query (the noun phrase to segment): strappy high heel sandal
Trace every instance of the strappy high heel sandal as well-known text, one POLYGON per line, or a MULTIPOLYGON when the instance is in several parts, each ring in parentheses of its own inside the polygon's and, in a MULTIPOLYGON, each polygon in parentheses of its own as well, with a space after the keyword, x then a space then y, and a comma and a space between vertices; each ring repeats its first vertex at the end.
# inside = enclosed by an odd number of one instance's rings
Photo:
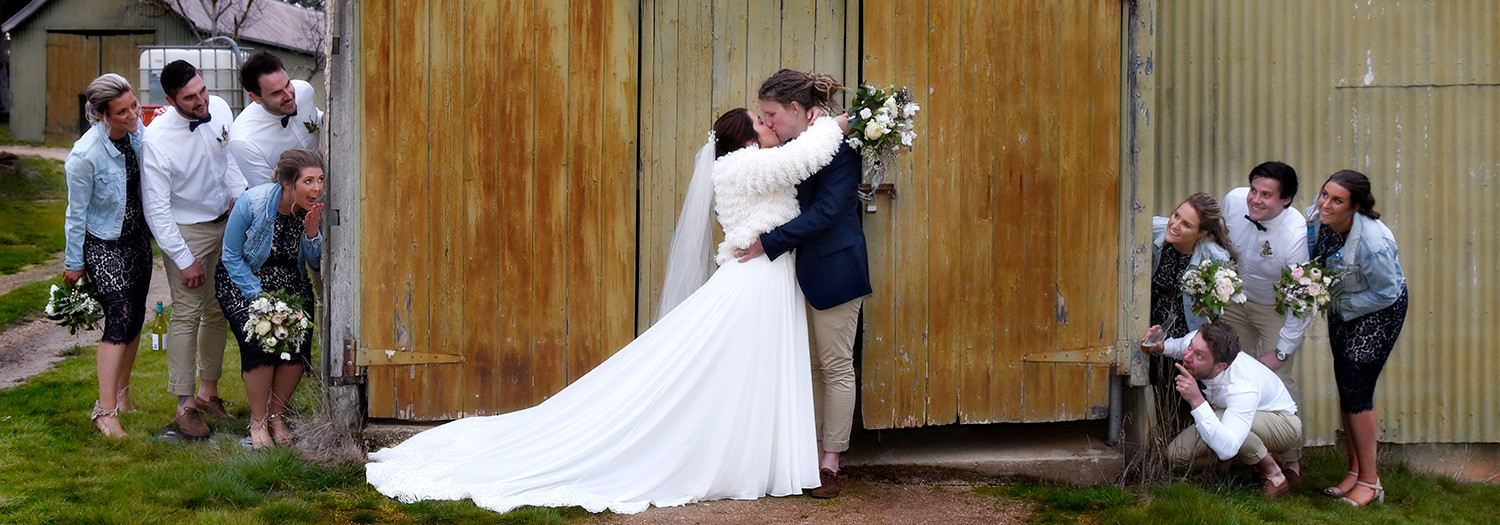
POLYGON ((267 416, 266 420, 268 425, 274 442, 280 446, 289 446, 295 442, 295 437, 291 431, 289 425, 287 425, 285 417, 280 413, 274 413, 267 416), (280 420, 283 425, 288 427, 285 435, 278 432, 276 426, 269 424, 274 420, 280 420))
POLYGON ((1356 481, 1356 485, 1366 487, 1374 490, 1371 499, 1362 504, 1353 500, 1346 496, 1341 498, 1341 500, 1355 507, 1365 506, 1375 502, 1384 503, 1385 491, 1378 478, 1376 483, 1372 484, 1359 481, 1356 481))
MULTIPOLYGON (((1322 493, 1327 496, 1337 498, 1345 496, 1345 492, 1337 486, 1328 487, 1322 490, 1322 493)), ((1348 471, 1348 477, 1355 477, 1357 482, 1358 472, 1354 471, 1348 471)))
POLYGON ((269 438, 265 441, 257 441, 255 431, 266 431, 269 437, 269 432, 267 428, 268 417, 259 420, 251 418, 247 426, 247 430, 250 435, 250 442, 251 448, 257 450, 262 449, 273 444, 275 442, 269 438))
POLYGON ((102 406, 96 399, 90 418, 94 425, 101 433, 107 437, 116 438, 121 438, 127 435, 122 429, 119 433, 115 433, 104 427, 99 418, 114 417, 118 423, 119 408, 106 410, 102 406))
POLYGON ((130 387, 128 385, 117 390, 117 408, 120 412, 131 413, 136 411, 129 395, 129 391, 130 387))

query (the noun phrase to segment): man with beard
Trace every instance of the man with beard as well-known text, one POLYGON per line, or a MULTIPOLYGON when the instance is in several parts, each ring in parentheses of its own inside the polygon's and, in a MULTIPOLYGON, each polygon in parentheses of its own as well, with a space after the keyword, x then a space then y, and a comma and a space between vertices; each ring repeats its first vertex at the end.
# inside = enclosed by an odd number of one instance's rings
POLYGON ((320 152, 320 129, 322 113, 315 105, 315 91, 307 81, 290 79, 281 60, 271 53, 263 51, 253 55, 244 62, 240 70, 240 81, 253 102, 243 110, 234 121, 229 138, 229 148, 249 186, 253 187, 268 181, 281 154, 288 149, 297 148, 320 152))

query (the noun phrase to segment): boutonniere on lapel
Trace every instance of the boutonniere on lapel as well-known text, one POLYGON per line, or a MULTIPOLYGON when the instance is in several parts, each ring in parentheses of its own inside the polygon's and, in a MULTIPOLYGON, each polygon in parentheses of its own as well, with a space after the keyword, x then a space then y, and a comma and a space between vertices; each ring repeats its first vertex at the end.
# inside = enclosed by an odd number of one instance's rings
POLYGON ((228 133, 227 126, 223 126, 221 129, 221 135, 216 139, 221 146, 222 147, 227 145, 228 133))
POLYGON ((1270 242, 1266 240, 1260 253, 1261 257, 1269 257, 1273 256, 1273 252, 1270 242))
POLYGON ((314 122, 310 120, 303 122, 305 128, 309 134, 319 134, 321 128, 314 122))

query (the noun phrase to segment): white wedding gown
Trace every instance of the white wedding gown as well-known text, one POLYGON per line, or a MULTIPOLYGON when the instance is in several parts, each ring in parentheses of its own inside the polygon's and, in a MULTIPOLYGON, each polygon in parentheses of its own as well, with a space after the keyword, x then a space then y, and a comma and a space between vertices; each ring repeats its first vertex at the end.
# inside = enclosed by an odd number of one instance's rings
POLYGON ((790 253, 773 261, 763 256, 742 264, 725 258, 737 243, 796 217, 798 210, 792 185, 829 162, 840 138, 825 118, 792 143, 773 149, 748 148, 725 156, 712 168, 717 207, 727 238, 718 258, 722 265, 707 282, 643 334, 593 370, 536 407, 496 416, 464 418, 427 430, 398 445, 372 453, 366 480, 382 493, 402 501, 470 499, 483 508, 503 513, 519 506, 580 506, 592 512, 637 513, 651 505, 668 506, 725 498, 741 499, 798 494, 819 484, 806 313, 790 253))

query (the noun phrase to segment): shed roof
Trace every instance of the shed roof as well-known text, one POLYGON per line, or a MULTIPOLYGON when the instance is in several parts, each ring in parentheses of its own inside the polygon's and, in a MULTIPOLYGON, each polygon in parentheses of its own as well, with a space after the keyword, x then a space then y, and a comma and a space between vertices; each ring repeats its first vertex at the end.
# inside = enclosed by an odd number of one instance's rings
MULTIPOLYGON (((325 31, 325 16, 323 12, 300 7, 276 0, 260 0, 254 2, 252 9, 257 11, 256 16, 252 17, 241 27, 239 39, 307 53, 316 53, 320 44, 321 33, 325 31)), ((175 2, 166 2, 172 11, 187 20, 199 31, 212 31, 212 19, 204 3, 190 0, 175 2)), ((33 0, 0 26, 5 33, 12 31, 47 4, 49 0, 33 0)), ((248 0, 228 0, 229 11, 237 11, 239 6, 248 0)))

